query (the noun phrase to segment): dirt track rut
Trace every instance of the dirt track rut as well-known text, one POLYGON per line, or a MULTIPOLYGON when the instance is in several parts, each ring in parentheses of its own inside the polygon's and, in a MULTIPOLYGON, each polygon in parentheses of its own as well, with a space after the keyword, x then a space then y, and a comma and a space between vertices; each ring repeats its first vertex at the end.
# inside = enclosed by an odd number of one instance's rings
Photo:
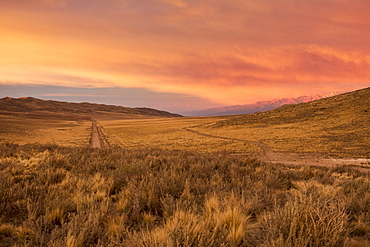
POLYGON ((207 137, 215 138, 219 139, 235 141, 242 142, 255 145, 262 149, 263 150, 263 154, 267 157, 265 158, 272 158, 274 154, 274 152, 266 145, 262 143, 253 141, 239 139, 233 138, 224 137, 207 134, 203 133, 187 128, 182 128, 185 130, 189 132, 195 133, 195 134, 207 137))
POLYGON ((92 122, 92 129, 90 143, 90 147, 93 148, 102 148, 102 141, 99 132, 96 122, 95 118, 92 122))
POLYGON ((186 131, 202 136, 220 139, 227 140, 242 142, 250 144, 254 144, 262 149, 262 155, 256 157, 266 162, 276 163, 294 166, 310 165, 319 166, 324 166, 331 167, 339 165, 347 165, 352 166, 362 171, 369 172, 370 170, 370 159, 341 159, 322 157, 319 155, 305 154, 289 153, 275 152, 271 150, 268 146, 264 144, 259 142, 239 139, 219 136, 212 135, 203 133, 187 128, 182 128, 186 131))

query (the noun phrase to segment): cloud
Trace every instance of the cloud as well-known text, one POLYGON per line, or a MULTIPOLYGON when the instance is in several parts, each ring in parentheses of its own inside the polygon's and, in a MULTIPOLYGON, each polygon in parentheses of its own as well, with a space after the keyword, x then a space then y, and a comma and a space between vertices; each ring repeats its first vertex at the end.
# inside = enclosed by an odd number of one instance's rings
POLYGON ((56 7, 66 7, 68 3, 67 0, 41 0, 41 3, 45 4, 49 6, 56 7))
POLYGON ((0 1, 1 38, 0 43, 0 82, 46 83, 75 87, 139 87, 157 91, 190 94, 225 103, 246 103, 250 101, 297 94, 319 93, 325 90, 339 91, 343 89, 355 89, 368 86, 370 69, 370 33, 368 29, 370 24, 369 1, 331 0, 316 1, 270 0, 259 1, 193 0, 106 0, 45 0, 25 1, 0 1))
POLYGON ((179 113, 207 108, 217 105, 218 106, 222 106, 221 105, 203 98, 185 94, 171 93, 165 93, 157 92, 140 88, 121 88, 117 87, 103 88, 70 87, 62 86, 35 84, 30 84, 26 85, 22 84, 0 84, 0 98, 7 97, 17 97, 29 96, 47 100, 55 100, 73 102, 87 102, 120 105, 128 107, 150 107, 169 111, 179 113))

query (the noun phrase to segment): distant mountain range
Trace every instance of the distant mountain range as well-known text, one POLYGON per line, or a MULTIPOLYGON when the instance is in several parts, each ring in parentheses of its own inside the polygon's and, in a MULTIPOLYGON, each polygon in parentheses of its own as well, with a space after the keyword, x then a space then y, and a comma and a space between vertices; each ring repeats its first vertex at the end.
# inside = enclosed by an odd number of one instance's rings
POLYGON ((330 97, 338 95, 335 91, 333 93, 323 96, 317 94, 309 96, 301 96, 297 98, 283 98, 275 99, 268 101, 262 101, 254 103, 255 104, 236 105, 221 107, 205 109, 206 110, 195 111, 186 113, 186 115, 191 116, 208 116, 231 115, 248 114, 253 113, 267 111, 275 109, 283 105, 305 103, 330 97))
POLYGON ((76 103, 64 102, 49 100, 43 100, 31 97, 14 98, 8 97, 0 99, 0 114, 13 115, 22 115, 26 117, 41 118, 72 119, 90 119, 94 117, 101 118, 117 119, 155 117, 181 117, 181 115, 169 113, 169 112, 148 108, 132 108, 120 106, 89 103, 76 103))

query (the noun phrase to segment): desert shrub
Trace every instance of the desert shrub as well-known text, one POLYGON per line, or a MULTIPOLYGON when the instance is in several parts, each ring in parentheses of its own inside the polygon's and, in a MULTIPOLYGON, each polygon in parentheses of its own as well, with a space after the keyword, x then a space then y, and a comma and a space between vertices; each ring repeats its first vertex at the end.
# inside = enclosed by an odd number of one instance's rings
POLYGON ((254 224, 250 222, 249 216, 246 213, 246 208, 242 207, 243 203, 238 202, 234 197, 226 198, 221 202, 217 196, 213 196, 205 200, 201 213, 190 210, 184 211, 180 209, 176 210, 174 214, 168 218, 163 226, 141 234, 137 236, 135 240, 131 240, 131 243, 136 242, 138 246, 246 246, 250 240, 248 238, 252 233, 254 229, 254 224))
POLYGON ((17 153, 19 145, 14 143, 7 142, 5 143, 0 144, 0 158, 9 157, 13 156, 13 154, 17 153))
POLYGON ((287 167, 260 162, 245 156, 222 153, 202 153, 153 149, 129 149, 115 148, 100 150, 60 147, 53 145, 36 145, 14 146, 0 145, 0 226, 2 237, 0 243, 4 246, 200 246, 359 246, 366 246, 370 239, 370 194, 369 176, 351 168, 287 167))
POLYGON ((346 240, 349 231, 346 227, 347 219, 347 215, 345 212, 345 207, 343 202, 339 202, 332 197, 333 195, 327 195, 321 191, 326 189, 322 187, 313 190, 299 191, 293 194, 291 199, 282 207, 275 207, 273 211, 267 212, 261 216, 260 220, 264 234, 265 239, 264 246, 343 246, 346 240))
POLYGON ((10 224, 1 224, 0 227, 0 247, 5 247, 10 246, 16 242, 17 242, 18 239, 17 234, 17 230, 15 226, 10 224))

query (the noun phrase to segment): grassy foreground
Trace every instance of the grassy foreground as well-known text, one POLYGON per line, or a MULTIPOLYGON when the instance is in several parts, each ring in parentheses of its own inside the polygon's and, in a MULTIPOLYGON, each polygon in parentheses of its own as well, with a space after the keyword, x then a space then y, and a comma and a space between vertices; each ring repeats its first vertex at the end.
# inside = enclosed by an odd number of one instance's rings
POLYGON ((59 147, 54 145, 26 145, 2 144, 0 148, 0 246, 215 246, 370 246, 370 176, 345 167, 330 168, 318 168, 312 167, 292 168, 263 163, 247 157, 231 155, 224 153, 200 153, 181 151, 168 151, 156 149, 135 150, 116 148, 104 150, 92 150, 84 148, 59 147))

